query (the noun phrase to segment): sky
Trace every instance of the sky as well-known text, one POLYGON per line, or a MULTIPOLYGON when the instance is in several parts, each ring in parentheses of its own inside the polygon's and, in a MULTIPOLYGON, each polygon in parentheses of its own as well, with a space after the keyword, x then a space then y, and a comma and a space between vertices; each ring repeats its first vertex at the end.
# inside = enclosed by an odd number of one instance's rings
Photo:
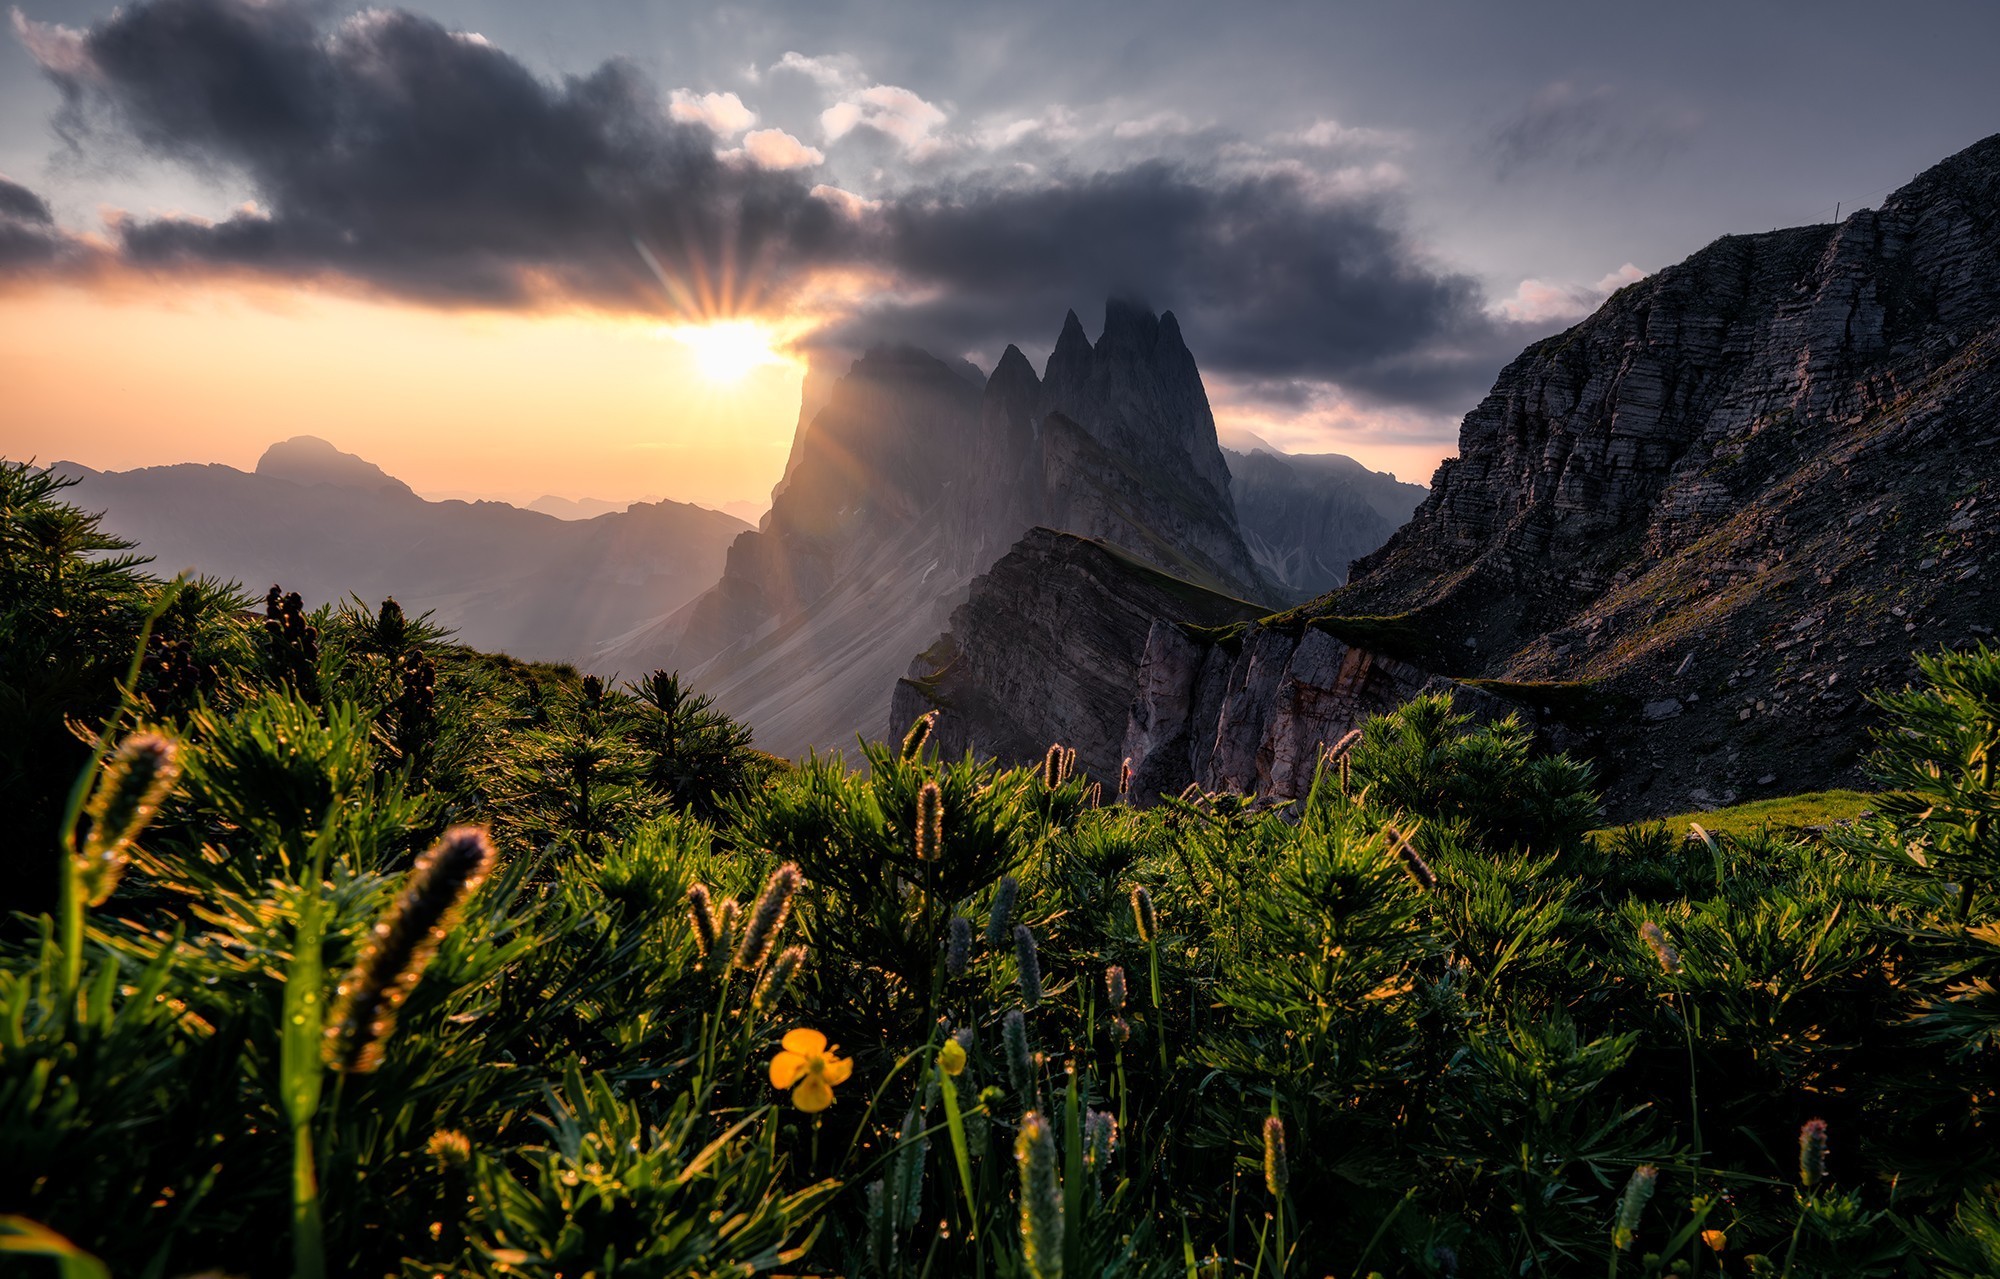
POLYGON ((2000 129, 2000 7, 1989 3, 1848 4, 1365 2, 1101 4, 1085 0, 671 4, 613 0, 453 0, 369 9, 323 0, 20 0, 0 38, 0 454, 117 469, 193 460, 249 467, 271 441, 317 433, 430 493, 763 503, 785 462, 809 362, 835 367, 875 342, 904 341, 990 369, 1010 342, 1040 364, 1072 307, 1094 334, 1107 296, 1135 297, 1178 314, 1222 423, 1296 452, 1343 452, 1417 482, 1454 451, 1458 421, 1523 345, 1576 322, 1612 291, 1727 234, 1824 221, 1871 204, 1927 166, 2000 129))

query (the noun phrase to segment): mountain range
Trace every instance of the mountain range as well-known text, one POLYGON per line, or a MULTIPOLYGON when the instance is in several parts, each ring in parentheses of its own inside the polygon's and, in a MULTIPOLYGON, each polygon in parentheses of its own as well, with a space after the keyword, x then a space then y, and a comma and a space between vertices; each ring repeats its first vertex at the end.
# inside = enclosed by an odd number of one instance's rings
POLYGON ((372 605, 391 595, 412 615, 428 612, 467 644, 531 659, 578 661, 621 634, 643 627, 693 597, 718 577, 729 543, 750 526, 730 515, 679 502, 635 503, 625 511, 570 521, 496 502, 427 501, 375 465, 314 437, 301 436, 271 446, 251 473, 220 465, 188 464, 111 472, 63 461, 53 469, 78 477, 76 501, 104 513, 105 530, 134 541, 166 573, 186 568, 240 582, 257 595, 274 582, 299 592, 310 605, 341 601, 352 592, 372 605))

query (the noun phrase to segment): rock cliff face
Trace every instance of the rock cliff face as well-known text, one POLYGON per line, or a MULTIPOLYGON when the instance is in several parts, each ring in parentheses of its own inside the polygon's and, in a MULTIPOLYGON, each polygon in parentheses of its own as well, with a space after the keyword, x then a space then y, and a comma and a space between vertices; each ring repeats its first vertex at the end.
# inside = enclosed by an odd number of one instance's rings
POLYGON ((1281 455, 1262 448, 1247 452, 1225 451, 1232 477, 1232 493, 1243 536, 1262 572, 1295 602, 1312 599, 1346 583, 1349 563, 1380 548, 1428 494, 1424 486, 1404 483, 1341 455, 1281 455))
POLYGON ((1302 798, 1311 786, 1322 750, 1375 714, 1385 713, 1429 690, 1451 691, 1462 710, 1498 711, 1501 699, 1433 675, 1414 664, 1350 644, 1325 627, 1287 618, 1207 631, 1163 616, 1151 624, 1139 668, 1122 752, 1133 765, 1132 792, 1141 802, 1198 783, 1204 790, 1237 792, 1284 800, 1302 798))
POLYGON ((754 726, 760 746, 785 754, 850 745, 855 735, 881 733, 897 677, 942 628, 970 582, 1034 526, 1049 525, 1107 540, 1154 567, 1225 594, 1271 594, 1237 526, 1205 389, 1173 317, 1114 300, 1095 345, 1070 313, 1043 378, 1010 346, 990 379, 913 350, 870 352, 827 392, 825 406, 803 423, 763 527, 736 540, 720 583, 664 622, 623 637, 598 660, 626 670, 678 667, 728 711, 754 726))
POLYGON ((940 711, 933 738, 947 756, 968 750, 1014 762, 1039 758, 1053 741, 1077 749, 1079 768, 1115 787, 1132 696, 1150 630, 1164 617, 1210 627, 1242 622, 1264 611, 1257 606, 1169 576, 1102 542, 1035 527, 970 587, 969 596, 950 616, 950 630, 914 661, 896 685, 884 732, 892 740, 927 710, 940 711))
POLYGON ((1909 649, 1968 642, 1991 632, 2000 446, 2000 137, 1990 138, 1926 172, 1883 202, 1834 225, 1722 238, 1680 264, 1621 290, 1583 324, 1525 350, 1462 425, 1459 456, 1442 464, 1416 517, 1380 551, 1355 564, 1353 582, 1318 606, 1323 615, 1412 614, 1459 670, 1519 681, 1595 680, 1644 708, 1609 750, 1614 812, 1664 811, 1753 793, 1854 781, 1870 718, 1862 691, 1910 677, 1909 649))

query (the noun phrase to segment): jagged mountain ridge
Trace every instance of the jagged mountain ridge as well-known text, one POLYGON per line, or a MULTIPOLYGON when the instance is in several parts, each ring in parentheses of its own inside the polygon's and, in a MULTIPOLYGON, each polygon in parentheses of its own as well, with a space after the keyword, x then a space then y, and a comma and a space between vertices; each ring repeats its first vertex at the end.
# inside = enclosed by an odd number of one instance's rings
POLYGON ((1863 692, 1911 677, 1910 648, 1975 642, 1991 632, 2000 445, 2000 135, 1979 142, 1841 223, 1722 238, 1680 263, 1619 291, 1582 324, 1527 348, 1462 424, 1459 456, 1443 464, 1414 520, 1355 568, 1351 584, 1315 606, 1320 616, 1402 615, 1440 667, 1515 682, 1585 682, 1619 711, 1603 745, 1614 814, 1670 811, 1758 792, 1855 782, 1873 716, 1863 692))
POLYGON ((412 614, 427 612, 471 646, 527 658, 575 661, 692 597, 717 578, 729 543, 749 526, 730 515, 679 502, 635 503, 625 512, 569 521, 497 502, 426 501, 380 468, 312 437, 298 437, 270 448, 252 473, 221 465, 187 464, 112 472, 59 462, 55 469, 80 478, 75 500, 104 513, 105 530, 136 541, 164 573, 186 568, 240 582, 257 595, 276 581, 315 605, 357 594, 372 605, 391 595, 412 614))
POLYGON ((1217 592, 1277 598, 1236 527, 1228 475, 1201 377, 1173 316, 1113 299, 1095 344, 1071 312, 1042 376, 1011 346, 981 387, 963 369, 912 349, 870 351, 825 393, 825 406, 806 416, 764 524, 731 547, 722 581, 665 622, 624 638, 599 658, 616 666, 677 666, 729 711, 752 725, 764 747, 790 755, 880 734, 895 684, 913 654, 927 648, 976 576, 1038 524, 1063 528, 1117 545, 1147 564, 1217 592))

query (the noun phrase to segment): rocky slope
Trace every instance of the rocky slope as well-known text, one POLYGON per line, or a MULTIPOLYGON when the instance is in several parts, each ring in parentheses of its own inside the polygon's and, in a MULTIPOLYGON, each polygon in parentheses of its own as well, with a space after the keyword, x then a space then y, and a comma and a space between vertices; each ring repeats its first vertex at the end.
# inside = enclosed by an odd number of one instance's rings
POLYGON ((1010 346, 990 378, 911 349, 872 351, 827 391, 818 412, 802 411, 800 432, 763 526, 732 545, 721 582, 663 622, 620 638, 599 659, 626 668, 677 667, 755 730, 761 747, 786 754, 851 745, 855 736, 881 733, 897 677, 943 628, 973 579, 1037 524, 1066 529, 1114 543, 1146 563, 1224 594, 1273 595, 1237 528, 1225 468, 1201 377, 1172 317, 1113 300, 1094 345, 1071 312, 1042 377, 1010 346))
POLYGON ((1864 692, 1911 677, 1910 649, 1979 642, 2000 617, 1994 593, 2000 502, 2000 137, 1989 138, 1929 170, 1872 209, 1837 224, 1722 238, 1680 264, 1621 290, 1583 324, 1525 350, 1462 425, 1459 456, 1442 465, 1412 523, 1355 567, 1352 584, 1317 605, 1320 616, 1396 615, 1433 665, 1513 682, 1580 683, 1630 709, 1603 746, 1614 814, 1672 811, 1758 793, 1854 782, 1873 718, 1864 692))
POLYGON ((1369 469, 1353 459, 1338 454, 1284 455, 1262 447, 1243 452, 1224 450, 1231 474, 1231 491, 1245 541, 1262 572, 1295 602, 1314 598, 1346 583, 1349 563, 1381 547, 1427 495, 1427 489, 1369 469))
POLYGON ((56 469, 80 477, 75 500, 105 513, 106 530, 134 540, 165 574, 185 568, 241 582, 256 595, 275 582, 300 592, 311 605, 340 601, 353 592, 372 604, 393 595, 412 615, 428 611, 469 645, 530 658, 583 662, 601 645, 691 600, 719 575, 729 543, 748 526, 727 514, 679 503, 635 504, 626 512, 573 522, 495 502, 426 501, 375 465, 309 436, 272 446, 252 474, 221 465, 181 465, 105 473, 63 462, 56 469))
POLYGON ((906 676, 897 682, 883 734, 893 741, 926 711, 938 710, 933 740, 948 757, 968 750, 1014 762, 1040 758, 1054 741, 1076 749, 1081 770, 1116 785, 1133 688, 1150 630, 1163 616, 1210 628, 1244 621, 1263 613, 1261 607, 1170 576, 1103 542, 1037 527, 971 585, 967 600, 951 614, 950 629, 912 663, 906 676))

